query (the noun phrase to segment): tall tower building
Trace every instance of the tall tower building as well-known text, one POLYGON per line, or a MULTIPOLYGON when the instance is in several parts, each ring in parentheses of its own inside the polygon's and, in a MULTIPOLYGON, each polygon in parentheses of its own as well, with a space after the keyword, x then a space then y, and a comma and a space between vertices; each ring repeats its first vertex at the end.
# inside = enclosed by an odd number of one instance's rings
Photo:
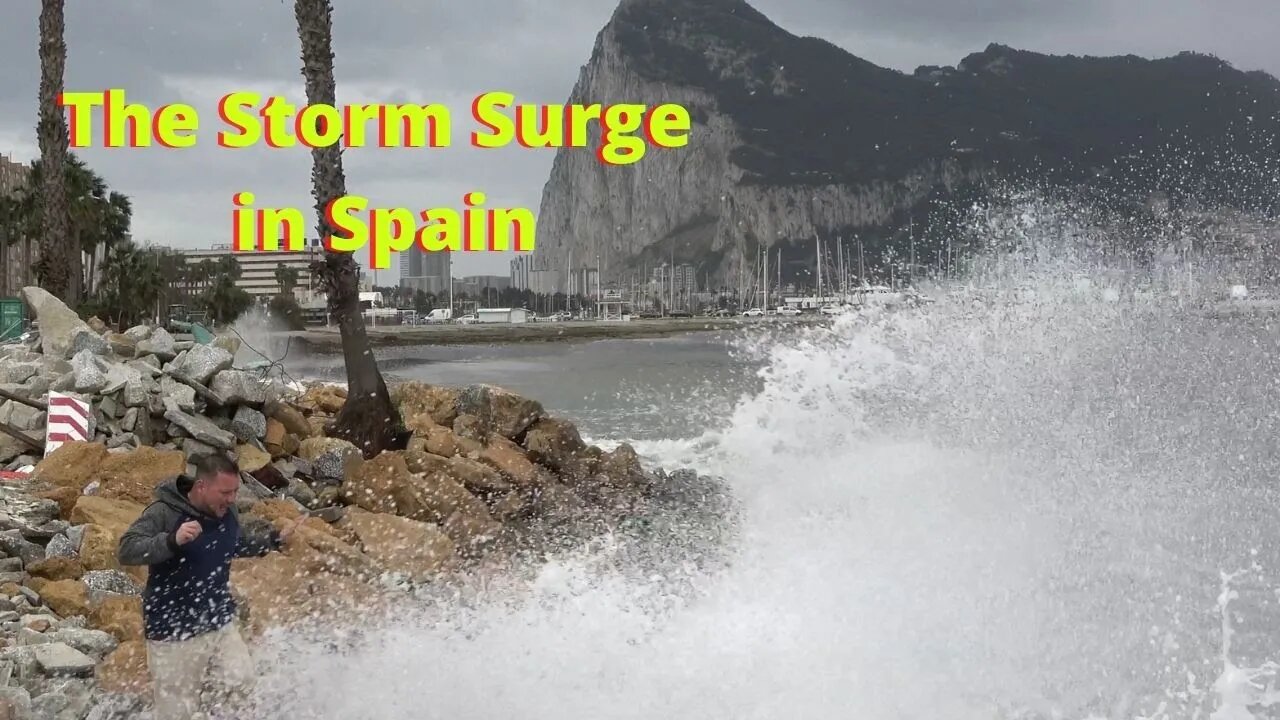
POLYGON ((450 251, 434 252, 426 252, 416 245, 399 253, 400 286, 435 294, 447 293, 451 274, 451 255, 450 251))

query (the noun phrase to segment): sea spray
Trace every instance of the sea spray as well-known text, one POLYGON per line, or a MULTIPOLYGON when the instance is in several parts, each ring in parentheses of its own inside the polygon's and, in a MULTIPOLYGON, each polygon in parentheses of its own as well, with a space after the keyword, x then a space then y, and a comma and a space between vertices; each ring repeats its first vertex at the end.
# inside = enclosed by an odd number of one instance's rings
POLYGON ((729 482, 742 513, 722 563, 681 572, 685 534, 704 534, 705 525, 686 523, 648 538, 670 560, 665 573, 626 572, 616 544, 603 540, 512 574, 521 580, 457 598, 408 601, 390 617, 363 616, 314 636, 277 634, 264 647, 263 707, 290 718, 724 718, 1086 718, 1171 720, 1251 717, 1271 665, 1243 657, 1266 655, 1275 597, 1254 587, 1248 603, 1222 595, 1222 569, 1253 548, 1265 565, 1280 563, 1280 540, 1274 537, 1276 404, 1280 399, 1277 335, 1265 319, 1224 324, 1195 314, 1166 286, 1147 304, 1101 259, 1053 252, 1075 232, 1049 203, 1012 209, 1026 254, 973 263, 972 289, 941 295, 927 308, 852 315, 823 328, 764 338, 741 352, 763 364, 757 384, 708 432, 637 442, 651 461, 688 464, 729 482), (1236 616, 1267 626, 1242 635, 1236 616), (360 640, 332 648, 335 630, 360 640))

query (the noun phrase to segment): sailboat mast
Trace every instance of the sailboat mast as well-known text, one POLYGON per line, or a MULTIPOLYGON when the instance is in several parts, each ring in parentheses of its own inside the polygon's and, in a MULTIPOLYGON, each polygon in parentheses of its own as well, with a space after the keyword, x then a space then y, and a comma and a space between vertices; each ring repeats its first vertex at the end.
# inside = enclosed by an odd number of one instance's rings
POLYGON ((763 262, 762 276, 763 296, 763 305, 766 310, 769 306, 769 292, 767 284, 768 272, 768 264, 767 260, 768 254, 767 248, 762 248, 763 262))
POLYGON ((817 284, 817 294, 818 302, 821 303, 822 293, 822 255, 821 242, 819 236, 815 232, 816 254, 817 284))
POLYGON ((838 237, 838 261, 840 277, 839 282, 841 297, 841 302, 847 301, 848 288, 847 287, 847 273, 845 265, 845 258, 843 246, 843 241, 842 237, 838 237))

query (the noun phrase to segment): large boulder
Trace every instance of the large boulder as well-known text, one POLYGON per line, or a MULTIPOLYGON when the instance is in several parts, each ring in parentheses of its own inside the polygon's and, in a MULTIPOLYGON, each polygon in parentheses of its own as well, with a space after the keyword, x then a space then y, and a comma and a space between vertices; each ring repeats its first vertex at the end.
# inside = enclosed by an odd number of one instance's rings
POLYGON ((457 405, 459 392, 457 389, 431 385, 415 381, 410 381, 395 386, 389 392, 392 401, 398 407, 403 418, 411 418, 424 414, 428 415, 436 424, 450 428, 458 414, 457 405))
POLYGON ((23 288, 21 292, 23 300, 31 310, 39 326, 41 349, 45 355, 63 359, 71 357, 75 336, 81 332, 92 333, 91 329, 79 316, 57 297, 39 287, 29 286, 23 288))
POLYGON ((422 449, 432 454, 447 457, 458 455, 467 455, 473 452, 478 453, 483 449, 483 445, 474 439, 461 437, 450 428, 436 425, 425 428, 425 433, 416 433, 411 441, 410 448, 420 443, 422 449))
POLYGON ((152 502, 155 488, 165 481, 175 478, 186 470, 187 459, 182 451, 163 451, 150 447, 142 447, 129 452, 108 454, 98 466, 95 478, 99 483, 96 495, 105 498, 127 500, 144 506, 152 502))
MULTIPOLYGON (((92 495, 84 495, 76 503, 71 513, 71 522, 76 525, 87 525, 80 549, 80 559, 86 570, 122 570, 116 557, 120 539, 129 526, 140 516, 146 506, 126 500, 105 498, 92 495)), ((146 566, 132 566, 122 569, 140 584, 145 584, 146 566)))
POLYGON ((98 467, 107 455, 107 448, 101 443, 78 441, 65 442, 38 463, 33 472, 33 479, 62 487, 69 487, 78 491, 82 490, 91 482, 97 471, 98 467))
POLYGON ((576 427, 567 420, 547 417, 539 420, 530 427, 525 436, 523 444, 530 458, 562 474, 578 471, 583 455, 587 448, 576 427))
POLYGON ((393 515, 374 513, 354 508, 338 524, 354 532, 363 551, 390 571, 403 573, 415 582, 424 582, 452 567, 456 556, 454 542, 435 525, 393 515))
POLYGON ((544 477, 537 466, 527 457, 519 446, 505 438, 495 437, 489 446, 480 452, 478 460, 500 472, 505 479, 518 486, 530 486, 536 484, 544 477))
POLYGON ((459 416, 468 415, 480 418, 488 430, 510 440, 520 439, 528 427, 546 415, 541 403, 496 386, 484 384, 466 386, 459 392, 455 406, 459 416))
POLYGON ((230 368, 234 362, 232 354, 221 348, 211 345, 196 344, 175 361, 172 372, 206 386, 214 375, 230 368))
POLYGON ((300 443, 297 453, 300 458, 310 463, 314 477, 318 480, 340 482, 351 475, 353 471, 361 466, 364 460, 362 453, 350 442, 339 438, 323 437, 308 437, 300 443))

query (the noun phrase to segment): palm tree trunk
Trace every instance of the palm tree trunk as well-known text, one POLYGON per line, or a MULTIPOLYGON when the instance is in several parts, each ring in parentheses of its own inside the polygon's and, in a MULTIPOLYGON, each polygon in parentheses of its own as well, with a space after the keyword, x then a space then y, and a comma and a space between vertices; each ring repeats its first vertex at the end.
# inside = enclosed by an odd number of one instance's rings
MULTIPOLYGON (((326 252, 324 260, 316 262, 314 269, 327 296, 327 309, 339 326, 348 383, 348 397, 340 413, 326 432, 329 436, 347 440, 361 450, 366 458, 371 458, 384 450, 405 448, 408 438, 397 409, 392 402, 370 346, 358 300, 359 268, 351 252, 326 252)), ((295 13, 301 45, 307 103, 335 105, 336 97, 332 44, 331 0, 295 0, 295 13)), ((312 179, 320 239, 339 232, 327 222, 325 210, 329 203, 347 194, 340 147, 312 149, 313 166, 312 179)))
POLYGON ((39 20, 41 77, 39 92, 39 112, 38 135, 42 166, 42 230, 40 258, 36 273, 45 289, 74 308, 79 300, 74 295, 72 272, 79 264, 74 263, 71 240, 68 236, 69 222, 64 171, 68 146, 68 129, 57 100, 64 87, 64 76, 66 56, 64 12, 64 0, 42 0, 42 8, 39 20))

